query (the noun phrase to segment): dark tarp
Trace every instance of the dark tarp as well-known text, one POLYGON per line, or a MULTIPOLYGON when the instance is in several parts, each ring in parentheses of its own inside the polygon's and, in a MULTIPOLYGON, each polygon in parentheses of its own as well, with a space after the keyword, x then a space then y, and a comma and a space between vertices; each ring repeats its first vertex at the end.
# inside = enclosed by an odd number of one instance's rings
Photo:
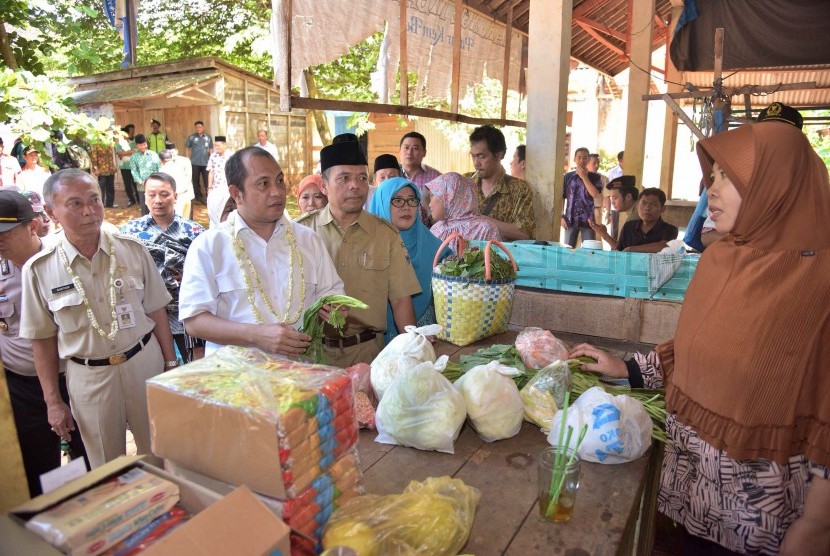
POLYGON ((716 28, 724 27, 723 69, 736 69, 812 65, 830 65, 830 0, 687 0, 670 47, 671 60, 679 71, 712 71, 714 64, 714 34, 716 28))

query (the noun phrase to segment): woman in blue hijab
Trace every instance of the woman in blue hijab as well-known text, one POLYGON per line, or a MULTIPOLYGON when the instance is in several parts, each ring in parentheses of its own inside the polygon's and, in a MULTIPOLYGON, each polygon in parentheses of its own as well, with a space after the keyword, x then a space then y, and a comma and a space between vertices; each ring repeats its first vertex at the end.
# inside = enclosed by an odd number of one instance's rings
MULTIPOLYGON (((431 284, 431 276, 435 255, 441 243, 422 222, 419 215, 419 209, 421 198, 418 188, 414 183, 402 177, 395 177, 382 182, 372 197, 369 208, 369 212, 393 224, 399 231, 410 258, 422 291, 412 297, 418 327, 435 322, 431 284)), ((390 307, 387 307, 387 327, 385 338, 387 343, 399 333, 395 325, 390 307)), ((443 255, 448 256, 452 252, 447 249, 443 255)))

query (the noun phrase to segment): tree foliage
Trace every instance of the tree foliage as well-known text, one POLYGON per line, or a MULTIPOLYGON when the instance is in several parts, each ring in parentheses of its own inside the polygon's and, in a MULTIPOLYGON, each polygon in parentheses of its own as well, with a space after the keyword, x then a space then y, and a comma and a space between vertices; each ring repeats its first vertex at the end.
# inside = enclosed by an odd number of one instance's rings
MULTIPOLYGON (((21 137, 24 145, 34 145, 41 153, 45 153, 44 147, 48 144, 54 145, 62 153, 65 149, 65 144, 56 137, 60 131, 67 139, 93 144, 111 145, 122 134, 111 119, 104 117, 93 119, 77 110, 68 99, 72 91, 72 87, 55 79, 44 76, 36 76, 25 70, 14 71, 5 67, 0 73, 0 121, 5 121, 9 126, 13 134, 21 137)), ((45 164, 50 162, 42 155, 45 164)))
MULTIPOLYGON (((86 74, 98 71, 117 68, 121 60, 121 41, 116 31, 101 13, 101 0, 0 0, 0 22, 6 31, 9 49, 18 67, 35 73, 56 72, 71 74, 86 74)), ((4 62, 4 66, 10 66, 9 62, 4 62)))

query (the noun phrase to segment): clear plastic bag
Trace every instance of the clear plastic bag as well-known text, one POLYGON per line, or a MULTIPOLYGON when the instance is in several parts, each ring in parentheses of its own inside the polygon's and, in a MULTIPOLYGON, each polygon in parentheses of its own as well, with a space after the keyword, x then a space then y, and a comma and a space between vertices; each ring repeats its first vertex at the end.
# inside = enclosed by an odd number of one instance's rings
POLYGON ((521 398, 524 404, 524 418, 540 427, 544 433, 550 430, 553 418, 559 407, 563 407, 565 394, 572 387, 570 371, 567 362, 563 360, 548 365, 539 371, 528 382, 520 392, 521 398))
POLYGON ((462 396, 441 373, 446 366, 447 356, 442 356, 435 363, 425 362, 405 371, 394 380, 379 403, 376 415, 376 424, 378 431, 376 442, 388 444, 396 444, 420 449, 454 453, 454 442, 457 438, 466 416, 465 404, 462 396))
POLYGON ((427 337, 437 335, 443 328, 439 325, 428 325, 423 327, 406 326, 405 331, 391 340, 371 363, 371 384, 379 400, 383 398, 385 391, 396 377, 400 375, 403 370, 411 368, 422 362, 434 362, 436 358, 435 350, 427 337))
MULTIPOLYGON (((651 445, 652 422, 644 407, 638 400, 626 395, 613 396, 600 387, 594 387, 585 391, 568 410, 565 427, 572 426, 574 431, 579 431, 584 424, 588 425, 587 433, 578 451, 579 457, 587 461, 609 464, 625 463, 640 458, 651 445)), ((552 445, 557 445, 562 415, 558 412, 553 421, 553 425, 547 438, 552 445)), ((570 448, 575 446, 577 435, 573 433, 570 448)))
POLYGON ((352 499, 335 511, 326 526, 323 537, 323 548, 333 551, 337 547, 349 547, 359 556, 397 556, 401 555, 454 556, 461 550, 470 534, 480 493, 476 488, 466 485, 463 481, 444 476, 429 478, 422 482, 411 481, 402 494, 381 496, 377 495, 367 495, 352 499))
POLYGON ((519 333, 515 342, 515 346, 525 366, 534 369, 541 369, 558 360, 567 360, 569 351, 567 346, 549 331, 534 327, 528 327, 519 333))
POLYGON ((509 377, 523 374, 519 370, 503 365, 496 360, 486 365, 480 365, 472 368, 465 373, 454 383, 454 387, 463 395, 467 414, 473 426, 483 440, 490 442, 515 436, 520 431, 524 412, 524 405, 515 382, 509 377))
POLYGON ((370 375, 371 371, 369 365, 365 363, 359 363, 343 370, 351 377, 354 388, 354 407, 359 427, 363 429, 375 430, 375 413, 377 406, 377 399, 371 386, 370 375))

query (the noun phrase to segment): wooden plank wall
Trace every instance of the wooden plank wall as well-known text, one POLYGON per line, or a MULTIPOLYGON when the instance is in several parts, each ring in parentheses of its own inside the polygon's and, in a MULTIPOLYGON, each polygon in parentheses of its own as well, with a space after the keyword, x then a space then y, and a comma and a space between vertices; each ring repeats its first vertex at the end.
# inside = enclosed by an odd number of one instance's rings
MULTIPOLYGON (((424 163, 443 172, 455 171, 461 173, 474 171, 466 144, 463 148, 454 148, 444 134, 426 119, 418 119, 404 120, 405 126, 401 126, 398 116, 381 114, 371 114, 371 121, 375 123, 375 128, 368 133, 368 160, 371 169, 375 158, 382 154, 390 154, 399 157, 399 150, 400 138, 409 131, 416 131, 424 135, 427 141, 427 153, 424 163)), ((472 126, 468 127, 472 132, 472 126)))
POLYGON ((514 327, 533 326, 576 334, 648 344, 657 344, 673 338, 681 308, 681 303, 673 302, 565 293, 521 288, 517 289, 509 322, 514 327))

